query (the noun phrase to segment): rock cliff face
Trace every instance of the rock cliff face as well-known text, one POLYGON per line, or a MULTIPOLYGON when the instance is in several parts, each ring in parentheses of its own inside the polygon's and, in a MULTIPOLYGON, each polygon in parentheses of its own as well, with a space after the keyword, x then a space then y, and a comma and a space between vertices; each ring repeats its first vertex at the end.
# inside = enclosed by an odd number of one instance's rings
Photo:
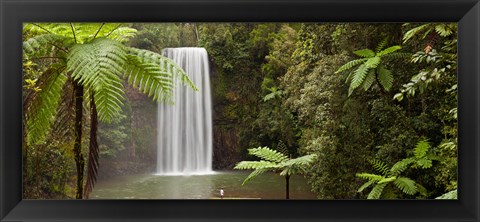
POLYGON ((238 131, 234 128, 227 128, 220 126, 216 125, 214 120, 213 133, 213 168, 218 170, 231 169, 235 166, 236 163, 240 161, 239 154, 240 153, 238 143, 238 131))

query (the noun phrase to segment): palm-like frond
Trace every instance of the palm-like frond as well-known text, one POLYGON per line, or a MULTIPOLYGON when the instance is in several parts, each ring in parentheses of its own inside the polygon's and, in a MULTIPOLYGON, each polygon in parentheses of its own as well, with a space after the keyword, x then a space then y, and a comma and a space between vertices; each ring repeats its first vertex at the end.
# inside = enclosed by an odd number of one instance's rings
POLYGON ((350 95, 352 91, 361 85, 366 77, 368 73, 369 69, 369 67, 364 64, 362 64, 354 71, 351 82, 350 87, 351 90, 349 94, 350 95))
POLYGON ((430 148, 430 144, 429 144, 428 140, 420 140, 416 145, 416 147, 414 149, 414 156, 419 159, 425 157, 427 153, 430 148))
POLYGON ((129 27, 125 27, 124 24, 118 23, 28 23, 24 26, 24 30, 39 34, 52 34, 65 37, 67 39, 72 43, 83 44, 92 40, 96 38, 100 38, 104 37, 121 42, 124 42, 136 34, 137 30, 129 27))
POLYGON ((237 164, 234 168, 235 169, 242 170, 246 170, 265 169, 269 169, 277 167, 277 163, 272 162, 268 161, 263 161, 263 160, 261 161, 242 161, 238 163, 237 164))
POLYGON ((409 59, 413 56, 412 55, 411 53, 399 52, 394 52, 382 56, 382 59, 386 60, 390 60, 405 59, 409 59))
POLYGON ((267 147, 260 147, 256 148, 253 148, 248 150, 249 154, 252 155, 256 156, 267 161, 278 163, 285 161, 288 159, 288 156, 287 156, 280 152, 275 150, 273 150, 267 147))
POLYGON ((67 79, 63 71, 66 67, 58 66, 60 67, 54 66, 44 72, 40 77, 39 81, 37 81, 37 87, 41 88, 41 91, 37 92, 32 95, 31 101, 25 104, 26 119, 27 141, 28 144, 34 144, 43 140, 49 131, 54 120, 62 93, 62 90, 67 79))
POLYGON ((267 168, 257 168, 259 169, 255 169, 253 172, 248 175, 246 179, 244 179, 243 183, 242 181, 242 186, 244 185, 252 179, 259 175, 269 171, 271 169, 267 168))
POLYGON ((390 38, 386 37, 382 39, 382 42, 381 40, 375 49, 376 54, 377 53, 379 52, 387 45, 388 41, 388 39, 390 38))
POLYGON ((368 193, 367 199, 379 199, 382 194, 382 193, 384 189, 388 183, 381 183, 383 184, 378 184, 375 186, 374 187, 369 194, 368 193))
POLYGON ((309 165, 314 162, 317 156, 316 154, 309 154, 311 155, 307 155, 299 157, 294 159, 290 159, 283 162, 279 163, 279 167, 284 169, 280 172, 281 177, 282 176, 297 174, 302 174, 306 172, 309 165))
POLYGON ((375 69, 370 69, 365 79, 362 84, 362 86, 366 92, 369 88, 370 88, 375 80, 375 69))
POLYGON ((183 69, 170 59, 153 52, 147 50, 132 48, 128 48, 128 54, 135 56, 143 63, 150 63, 159 64, 163 72, 166 72, 173 76, 174 79, 179 79, 182 84, 188 86, 196 91, 198 90, 191 80, 189 78, 183 69))
POLYGON ((365 189, 369 187, 370 186, 376 182, 374 180, 370 180, 368 181, 361 186, 361 187, 356 191, 360 193, 361 192, 365 189))
POLYGON ((370 58, 364 63, 368 68, 373 69, 377 68, 377 67, 380 63, 381 62, 381 58, 377 56, 370 58))
POLYGON ((42 56, 47 56, 55 50, 64 50, 65 45, 64 45, 67 40, 65 37, 53 34, 42 34, 28 39, 27 41, 23 42, 23 46, 24 54, 27 58, 37 56, 37 57, 42 56))
POLYGON ((170 73, 165 71, 160 65, 155 63, 143 62, 135 56, 131 55, 127 55, 127 59, 128 61, 126 65, 125 76, 127 82, 135 88, 151 97, 153 94, 153 99, 158 102, 164 101, 168 103, 172 103, 171 102, 174 85, 174 81, 173 77, 170 73))
POLYGON ((411 29, 405 33, 403 37, 403 41, 404 43, 406 42, 413 37, 423 31, 424 31, 429 28, 429 24, 425 24, 421 25, 412 29, 411 29))
POLYGON ((389 91, 393 85, 393 76, 391 72, 387 69, 382 66, 379 66, 377 69, 378 73, 377 77, 379 82, 386 91, 389 91))
POLYGON ((408 158, 397 162, 397 163, 394 164, 390 170, 390 175, 395 176, 396 176, 400 175, 403 171, 407 169, 408 166, 414 162, 415 161, 410 158, 408 158))
POLYGON ((373 159, 375 160, 371 160, 370 162, 374 168, 376 170, 384 176, 387 176, 389 173, 389 169, 388 165, 383 162, 379 160, 373 159))
POLYGON ((119 114, 121 110, 122 102, 124 98, 124 88, 120 76, 124 71, 123 67, 126 61, 126 48, 118 42, 107 39, 97 39, 87 44, 80 44, 73 46, 67 58, 67 63, 73 79, 93 90, 98 110, 98 116, 101 121, 109 122, 119 114))
POLYGON ((357 50, 353 52, 355 54, 362 57, 367 58, 373 57, 375 56, 375 52, 371 51, 373 50, 367 49, 360 49, 362 50, 357 50))
POLYGON ((418 190, 414 181, 408 178, 404 177, 398 177, 394 182, 395 186, 397 187, 403 192, 410 195, 414 195, 418 190))
POLYGON ((384 176, 374 174, 366 173, 357 173, 356 175, 357 177, 371 181, 379 181, 385 178, 384 176))
POLYGON ((363 59, 358 59, 350 61, 340 67, 335 73, 339 73, 352 68, 358 65, 363 63, 365 61, 369 59, 367 58, 361 58, 363 59))
POLYGON ((378 53, 377 54, 378 57, 381 57, 388 54, 392 53, 401 49, 402 47, 398 45, 394 45, 394 46, 389 47, 383 50, 378 53))

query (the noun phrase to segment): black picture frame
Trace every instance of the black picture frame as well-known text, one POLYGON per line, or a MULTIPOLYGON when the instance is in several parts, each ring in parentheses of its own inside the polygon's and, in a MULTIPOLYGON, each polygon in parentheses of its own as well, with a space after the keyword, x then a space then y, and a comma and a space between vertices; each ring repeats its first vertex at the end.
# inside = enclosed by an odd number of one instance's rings
POLYGON ((0 0, 0 155, 0 221, 479 221, 479 196, 480 80, 480 5, 478 0, 301 0, 144 0, 137 1, 81 0, 0 0), (105 21, 114 22, 458 22, 458 60, 458 79, 459 163, 458 200, 324 200, 270 201, 248 200, 217 201, 213 200, 22 200, 22 155, 21 151, 22 77, 21 73, 22 44, 21 40, 22 22, 48 22, 84 21, 93 22, 105 21))

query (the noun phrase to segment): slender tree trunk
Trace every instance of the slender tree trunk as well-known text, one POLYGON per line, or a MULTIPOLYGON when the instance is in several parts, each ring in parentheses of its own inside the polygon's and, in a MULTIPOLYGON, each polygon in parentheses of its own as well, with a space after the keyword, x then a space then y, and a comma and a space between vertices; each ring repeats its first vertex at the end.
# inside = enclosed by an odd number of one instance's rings
POLYGON ((286 199, 289 199, 289 183, 290 175, 287 174, 285 177, 286 183, 286 199))
POLYGON ((84 158, 82 152, 82 135, 83 103, 83 86, 78 84, 79 83, 74 82, 75 102, 75 115, 74 132, 75 138, 73 152, 74 150, 74 157, 76 165, 77 176, 76 193, 76 199, 83 199, 83 188, 84 162, 84 158))

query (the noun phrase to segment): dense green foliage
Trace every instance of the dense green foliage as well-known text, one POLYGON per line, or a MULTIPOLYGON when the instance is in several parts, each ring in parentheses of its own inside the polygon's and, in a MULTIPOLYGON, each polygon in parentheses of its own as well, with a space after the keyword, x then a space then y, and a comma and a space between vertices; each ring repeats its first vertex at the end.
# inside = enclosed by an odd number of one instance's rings
POLYGON ((239 170, 253 170, 253 172, 243 181, 242 185, 246 184, 250 180, 263 173, 270 171, 276 172, 278 171, 280 176, 284 176, 286 179, 286 199, 289 199, 289 179, 291 175, 298 174, 303 174, 308 172, 308 168, 311 163, 315 160, 317 154, 311 154, 292 159, 288 155, 283 153, 280 151, 273 150, 267 147, 259 147, 257 148, 248 149, 249 154, 257 157, 261 159, 260 161, 243 161, 239 163, 233 168, 239 170))
MULTIPOLYGON (((213 166, 217 169, 231 169, 241 160, 258 162, 249 153, 249 147, 277 147, 277 151, 290 159, 306 155, 316 155, 316 160, 306 169, 305 176, 319 199, 385 198, 456 198, 457 180, 457 26, 449 23, 391 24, 346 23, 342 24, 325 23, 317 24, 251 23, 153 24, 133 24, 124 27, 137 29, 136 36, 128 36, 128 29, 124 30, 129 42, 119 36, 115 40, 124 43, 111 45, 122 48, 133 47, 159 53, 164 47, 206 47, 210 61, 213 103, 214 149, 213 166), (394 169, 400 165, 404 166, 398 172, 394 169)), ((120 102, 98 114, 100 119, 116 116, 110 123, 100 123, 98 139, 103 170, 122 173, 155 164, 156 104, 146 97, 153 91, 138 82, 135 73, 150 67, 136 65, 125 81, 121 78, 120 102), (134 87, 144 90, 147 95, 140 94, 134 87)), ((72 183, 73 162, 61 162, 73 155, 66 147, 71 146, 74 134, 68 130, 64 142, 54 143, 55 126, 47 136, 42 134, 53 122, 53 116, 68 113, 51 109, 39 109, 43 117, 33 123, 27 118, 26 141, 40 141, 37 145, 28 146, 24 151, 29 160, 26 166, 32 197, 39 197, 42 189, 51 196, 69 192, 68 183, 72 183), (59 189, 51 187, 43 188, 37 173, 58 178, 59 189), (58 157, 48 165, 43 165, 32 171, 36 161, 47 161, 54 151, 58 157), (57 176, 46 172, 56 167, 61 169, 57 176)), ((27 59, 24 64, 25 76, 25 92, 38 94, 43 106, 63 107, 74 102, 64 95, 73 91, 73 87, 61 88, 62 83, 72 81, 60 75, 62 67, 54 65, 56 59, 27 59), (48 96, 42 88, 49 85, 48 96)), ((35 37, 24 49, 29 53, 56 53, 74 65, 81 66, 81 57, 69 56, 57 47, 39 47, 45 42, 56 44, 65 40, 57 36, 47 35, 38 36, 26 31, 24 39, 35 37)), ((140 61, 131 58, 126 55, 147 55, 141 50, 119 49, 118 57, 135 64, 140 61)), ((93 50, 110 40, 91 41, 83 36, 77 41, 84 41, 93 50)), ((109 71, 119 68, 109 64, 107 70, 99 70, 107 76, 109 71)), ((86 74, 79 80, 88 86, 90 80, 86 74)), ((82 47, 68 49, 81 53, 82 47)), ((166 97, 151 95, 155 100, 166 97)))
MULTIPOLYGON (((171 97, 175 77, 179 78, 181 82, 195 89, 193 84, 181 68, 171 60, 151 51, 126 46, 122 43, 133 37, 137 30, 120 24, 108 23, 32 23, 24 25, 24 31, 30 35, 23 43, 25 61, 51 59, 46 68, 43 72, 35 72, 36 76, 26 84, 31 86, 31 90, 27 90, 24 101, 25 121, 24 133, 25 141, 24 148, 42 143, 47 137, 51 127, 57 119, 68 121, 74 121, 74 138, 73 149, 77 172, 76 181, 76 198, 81 199, 88 196, 96 180, 99 160, 99 147, 97 141, 97 130, 98 120, 108 123, 120 115, 123 103, 125 91, 122 77, 131 85, 158 102, 172 102, 171 97), (83 117, 84 107, 88 107, 90 118, 88 142, 88 165, 85 191, 83 182, 85 162, 82 151, 83 139, 83 117), (69 110, 62 107, 62 93, 69 88, 73 88, 75 98, 63 100, 75 102, 66 106, 73 106, 75 118, 56 118, 58 110, 69 110)), ((61 121, 55 124, 63 124, 61 121)))

